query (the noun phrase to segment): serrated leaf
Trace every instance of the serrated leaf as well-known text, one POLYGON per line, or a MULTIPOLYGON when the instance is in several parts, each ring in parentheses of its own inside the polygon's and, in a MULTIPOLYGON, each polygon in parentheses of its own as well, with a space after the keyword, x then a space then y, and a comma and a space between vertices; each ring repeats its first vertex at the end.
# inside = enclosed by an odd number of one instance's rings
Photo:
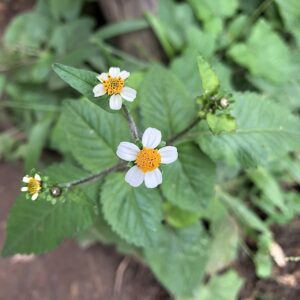
POLYGON ((65 238, 74 236, 80 231, 85 229, 93 224, 95 215, 93 207, 86 198, 83 193, 78 190, 74 190, 65 196, 65 202, 58 201, 54 206, 49 202, 45 201, 41 195, 35 202, 28 200, 23 196, 18 197, 10 213, 7 228, 7 236, 2 253, 3 256, 8 256, 19 253, 23 254, 42 253, 52 250, 62 242, 65 238))
POLYGON ((226 161, 229 156, 234 155, 238 162, 244 167, 251 167, 265 164, 269 161, 284 155, 289 151, 300 149, 300 121, 288 111, 285 107, 271 102, 257 94, 251 93, 241 94, 234 95, 235 103, 233 106, 233 115, 236 119, 237 125, 237 131, 230 133, 222 133, 218 135, 213 135, 205 124, 200 124, 197 141, 202 149, 206 153, 215 161, 222 160, 226 161))
POLYGON ((216 114, 208 113, 206 118, 208 125, 212 131, 213 133, 218 134, 222 132, 231 132, 235 131, 237 126, 236 123, 235 118, 228 114, 214 115, 216 114))
POLYGON ((276 32, 271 27, 269 23, 262 19, 260 19, 253 28, 249 37, 246 43, 239 43, 232 46, 229 50, 229 55, 238 63, 248 68, 253 75, 264 78, 272 82, 279 84, 283 83, 288 80, 291 70, 291 55, 288 47, 276 32))
POLYGON ((163 168, 163 183, 161 187, 164 195, 168 201, 183 209, 194 211, 198 211, 204 208, 209 202, 213 196, 214 192, 215 174, 215 166, 207 156, 194 144, 185 144, 178 146, 179 157, 177 161, 163 168))
POLYGON ((160 230, 162 217, 161 198, 157 189, 148 190, 144 187, 134 188, 124 181, 124 174, 116 173, 109 176, 103 186, 101 194, 101 199, 103 214, 108 223, 112 226, 113 230, 130 243, 131 243, 137 246, 148 246, 153 244, 160 230))
POLYGON ((63 80, 73 88, 87 98, 92 102, 111 113, 111 111, 108 104, 108 100, 106 96, 95 98, 93 92, 93 88, 100 82, 96 77, 98 74, 94 72, 86 70, 79 69, 56 63, 53 65, 53 69, 62 80, 63 80))
POLYGON ((216 74, 213 70, 209 63, 199 56, 198 58, 197 56, 197 62, 200 75, 202 84, 202 89, 204 94, 208 95, 212 95, 216 93, 218 91, 220 84, 219 80, 216 74))
POLYGON ((167 227, 160 233, 159 238, 155 247, 145 248, 145 259, 156 276, 169 291, 174 295, 178 297, 190 296, 201 281, 204 274, 207 255, 208 238, 205 232, 199 224, 198 224, 185 228, 175 230, 167 227))
POLYGON ((170 72, 159 66, 154 66, 149 71, 146 76, 139 92, 141 112, 145 128, 150 127, 159 128, 162 132, 164 139, 167 139, 187 127, 196 117, 196 107, 194 99, 191 99, 181 82, 170 72))
POLYGON ((119 159, 116 155, 116 150, 119 143, 130 139, 129 134, 128 126, 120 114, 109 114, 99 108, 92 103, 86 100, 76 101, 69 100, 64 102, 63 111, 65 123, 65 134, 67 135, 68 147, 76 159, 85 169, 93 172, 102 170, 111 167, 117 163, 119 159))

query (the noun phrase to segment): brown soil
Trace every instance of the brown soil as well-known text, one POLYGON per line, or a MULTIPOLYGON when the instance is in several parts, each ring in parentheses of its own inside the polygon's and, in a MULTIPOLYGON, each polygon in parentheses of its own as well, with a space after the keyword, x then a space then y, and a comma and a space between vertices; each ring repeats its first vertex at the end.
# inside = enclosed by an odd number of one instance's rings
MULTIPOLYGON (((15 256, 7 259, 0 258, 0 300, 32 300, 36 299, 43 300, 114 300, 168 300, 168 296, 153 277, 148 269, 137 263, 116 253, 113 247, 108 247, 100 245, 96 245, 86 250, 80 249, 74 241, 67 240, 53 252, 32 258, 15 256), (124 266, 125 270, 122 277, 122 270, 124 266), (117 275, 119 280, 115 281, 117 275)), ((7 219, 8 212, 18 192, 22 170, 19 164, 0 163, 0 248, 2 248, 4 240, 5 223, 7 219)))

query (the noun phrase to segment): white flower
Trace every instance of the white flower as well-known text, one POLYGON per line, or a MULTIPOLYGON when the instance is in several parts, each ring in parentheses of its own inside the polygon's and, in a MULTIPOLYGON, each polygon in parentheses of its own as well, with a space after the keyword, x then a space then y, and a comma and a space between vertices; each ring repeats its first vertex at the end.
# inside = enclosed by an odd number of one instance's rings
POLYGON ((30 194, 31 195, 31 199, 34 201, 36 200, 42 187, 42 183, 40 175, 36 173, 34 176, 35 177, 32 177, 28 175, 24 176, 22 181, 25 183, 27 183, 27 186, 22 187, 21 190, 22 192, 26 192, 30 194))
POLYGON ((143 149, 141 149, 135 144, 128 142, 121 142, 118 147, 117 154, 120 158, 126 161, 131 161, 135 162, 134 167, 130 168, 125 177, 125 181, 134 187, 140 186, 145 181, 146 188, 154 188, 162 183, 162 174, 159 168, 160 164, 169 164, 177 160, 178 156, 177 148, 172 146, 163 147, 158 150, 157 148, 161 141, 161 132, 154 128, 147 128, 143 135, 142 140, 143 149))
POLYGON ((111 67, 108 73, 101 73, 97 78, 101 83, 95 86, 93 89, 94 96, 97 97, 107 94, 111 96, 109 102, 110 108, 113 110, 117 110, 121 109, 122 105, 122 98, 128 101, 132 102, 136 97, 136 90, 129 87, 123 86, 125 85, 125 81, 130 75, 130 73, 126 71, 120 71, 120 68, 116 67, 111 67))

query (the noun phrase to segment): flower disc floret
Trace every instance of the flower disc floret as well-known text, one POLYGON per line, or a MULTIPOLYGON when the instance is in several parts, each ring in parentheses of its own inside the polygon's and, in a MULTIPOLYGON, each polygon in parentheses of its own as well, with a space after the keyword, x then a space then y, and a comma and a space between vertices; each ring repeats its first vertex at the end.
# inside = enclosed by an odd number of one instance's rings
POLYGON ((137 155, 137 157, 135 162, 139 169, 141 169, 144 173, 152 171, 159 167, 161 163, 161 156, 157 149, 145 148, 144 147, 137 155))
POLYGON ((114 78, 109 75, 108 74, 108 79, 103 81, 104 88, 107 94, 109 95, 116 94, 120 94, 124 86, 125 81, 120 77, 118 77, 114 78))
POLYGON ((25 175, 27 176, 23 177, 23 182, 27 184, 27 185, 21 188, 22 193, 23 192, 27 192, 30 195, 32 200, 36 200, 39 194, 42 189, 42 182, 41 178, 39 174, 35 174, 34 176, 25 175))

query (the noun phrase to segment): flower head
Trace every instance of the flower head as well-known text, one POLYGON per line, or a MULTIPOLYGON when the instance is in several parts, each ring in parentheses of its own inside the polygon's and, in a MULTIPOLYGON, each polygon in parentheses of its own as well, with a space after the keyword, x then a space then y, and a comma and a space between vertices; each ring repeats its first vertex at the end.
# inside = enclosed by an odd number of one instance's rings
POLYGON ((168 146, 157 149, 157 148, 161 142, 161 132, 154 128, 148 128, 144 133, 142 139, 142 150, 135 144, 128 142, 121 142, 118 147, 117 154, 120 158, 126 161, 134 162, 134 166, 130 168, 125 177, 125 181, 134 187, 140 186, 145 181, 146 188, 154 188, 162 183, 162 174, 159 168, 161 164, 169 164, 177 160, 178 156, 177 148, 172 146, 168 146))
POLYGON ((101 73, 97 78, 101 83, 95 86, 93 89, 94 96, 97 97, 107 94, 110 96, 109 105, 112 110, 117 110, 121 109, 122 105, 122 99, 132 102, 136 97, 136 90, 125 86, 125 81, 130 75, 130 73, 126 71, 120 71, 120 68, 115 67, 111 67, 108 73, 101 73))
POLYGON ((22 193, 23 192, 27 192, 30 195, 32 200, 36 200, 42 188, 42 181, 40 175, 36 173, 34 176, 34 177, 27 175, 24 177, 23 178, 23 182, 27 184, 27 185, 21 188, 22 193))

